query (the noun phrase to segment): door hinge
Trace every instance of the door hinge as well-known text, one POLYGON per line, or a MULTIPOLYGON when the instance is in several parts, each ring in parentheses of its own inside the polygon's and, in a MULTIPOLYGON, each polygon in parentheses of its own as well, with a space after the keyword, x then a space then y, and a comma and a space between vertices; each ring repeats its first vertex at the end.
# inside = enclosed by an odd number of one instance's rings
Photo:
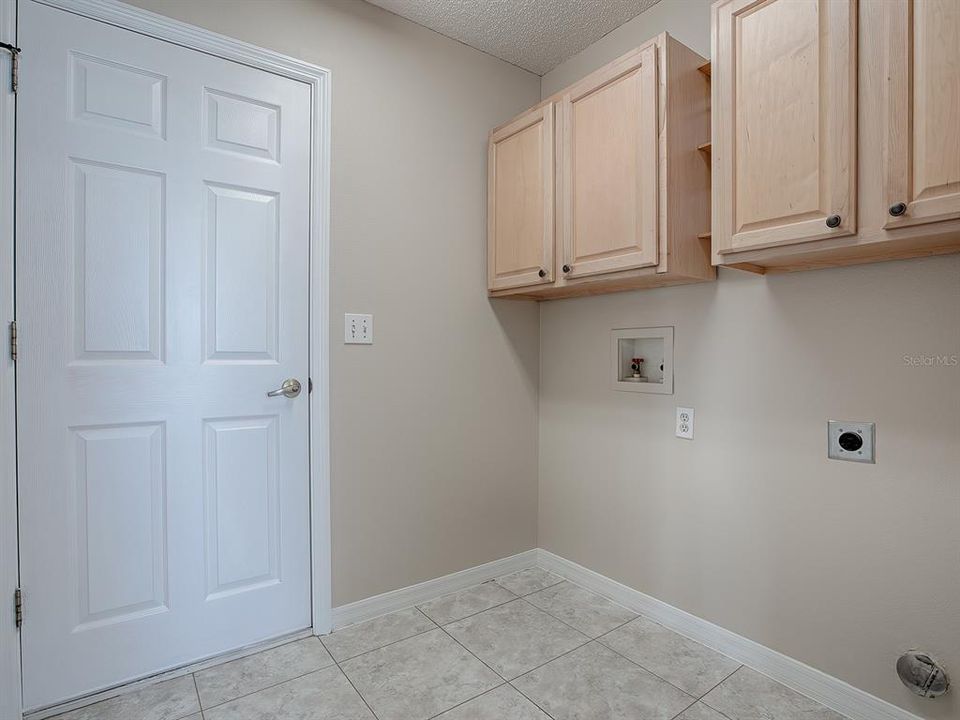
POLYGON ((17 329, 16 321, 11 321, 9 326, 10 340, 10 354, 13 361, 17 361, 18 352, 17 329))
POLYGON ((0 48, 9 52, 11 56, 11 89, 13 93, 16 93, 18 89, 19 63, 19 56, 22 51, 20 48, 8 43, 0 42, 0 48))
POLYGON ((15 624, 17 628, 21 627, 23 622, 22 601, 22 592, 20 588, 16 588, 14 594, 15 616, 15 624))
POLYGON ((308 378, 308 394, 312 393, 313 389, 313 385, 312 378, 308 378))

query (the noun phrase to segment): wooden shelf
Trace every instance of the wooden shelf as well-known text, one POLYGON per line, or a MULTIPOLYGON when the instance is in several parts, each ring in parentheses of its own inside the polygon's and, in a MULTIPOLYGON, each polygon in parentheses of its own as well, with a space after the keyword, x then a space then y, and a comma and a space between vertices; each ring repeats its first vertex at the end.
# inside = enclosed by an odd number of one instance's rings
POLYGON ((707 240, 711 239, 712 232, 706 232, 704 233, 698 234, 697 238, 701 240, 707 240))
POLYGON ((705 154, 710 155, 711 151, 712 142, 708 142, 702 144, 697 147, 697 150, 705 154))
POLYGON ((699 71, 708 77, 711 77, 711 62, 708 62, 698 67, 699 71))

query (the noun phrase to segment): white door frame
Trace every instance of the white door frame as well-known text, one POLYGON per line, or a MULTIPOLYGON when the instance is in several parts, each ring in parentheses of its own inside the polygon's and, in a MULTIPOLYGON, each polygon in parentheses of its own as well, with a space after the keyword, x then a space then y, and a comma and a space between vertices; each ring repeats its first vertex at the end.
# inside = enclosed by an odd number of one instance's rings
MULTIPOLYGON (((310 483, 312 627, 315 634, 325 634, 331 630, 331 568, 329 415, 329 195, 330 173, 330 70, 113 0, 18 0, 38 2, 191 49, 303 82, 311 87, 310 292, 310 377, 314 385, 310 399, 310 483)), ((21 718, 20 640, 14 623, 13 593, 19 582, 15 420, 15 374, 5 342, 0 363, 0 718, 21 718)), ((14 318, 14 213, 15 97, 10 88, 10 55, 0 50, 0 289, 0 321, 6 334, 8 322, 14 318)), ((15 44, 17 0, 0 0, 0 41, 15 44)))

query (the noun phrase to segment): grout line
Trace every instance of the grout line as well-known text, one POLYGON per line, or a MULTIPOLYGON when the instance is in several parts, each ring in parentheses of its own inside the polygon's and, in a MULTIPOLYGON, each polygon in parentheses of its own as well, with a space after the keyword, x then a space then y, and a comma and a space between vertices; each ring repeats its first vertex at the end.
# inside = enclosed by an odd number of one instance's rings
MULTIPOLYGON (((557 581, 523 594, 517 593, 502 585, 501 586, 521 598, 538 593, 555 586, 565 581, 570 582, 575 585, 577 583, 573 583, 566 578, 560 575, 538 565, 534 565, 533 567, 544 571, 557 578, 557 581)), ((531 568, 526 568, 525 570, 533 569, 531 568)), ((523 572, 524 570, 520 570, 519 572, 523 572)), ((511 575, 517 573, 509 573, 511 575)), ((510 577, 508 575, 502 577, 510 577)), ((498 579, 494 579, 495 583, 498 579)))
MULTIPOLYGON (((512 682, 518 678, 541 667, 574 651, 588 644, 593 641, 586 634, 580 633, 583 637, 588 638, 585 642, 565 652, 560 655, 545 662, 529 670, 525 671, 519 675, 511 679, 505 678, 503 679, 513 687, 512 682)), ((503 678, 503 675, 495 670, 489 665, 481 658, 471 651, 462 643, 455 637, 448 632, 445 627, 441 627, 442 630, 455 641, 459 645, 479 661, 500 677, 503 678)), ((521 596, 516 599, 523 601, 524 597, 525 596, 521 596)), ((528 602, 527 604, 535 608, 537 607, 528 602)), ((515 600, 509 602, 515 602, 515 600)))
POLYGON ((515 686, 511 683, 509 683, 511 688, 512 688, 524 698, 528 701, 535 706, 549 718, 552 720, 556 717, 552 715, 538 703, 534 700, 528 696, 521 690, 515 686))
MULTIPOLYGON (((196 673, 191 673, 191 678, 193 682, 194 688, 195 693, 197 701, 197 707, 200 708, 201 720, 203 720, 203 715, 202 713, 203 709, 196 677, 196 673)), ((189 715, 184 717, 190 717, 189 715)))
POLYGON ((529 606, 547 615, 552 619, 557 621, 586 638, 592 641, 594 638, 578 629, 561 619, 555 616, 551 613, 538 607, 524 597, 520 598, 529 606))
POLYGON ((560 617, 547 610, 536 605, 526 599, 528 596, 520 598, 526 602, 532 607, 546 614, 582 635, 588 637, 592 640, 596 640, 614 631, 635 620, 639 617, 636 613, 632 613, 636 616, 629 619, 606 631, 595 637, 587 633, 566 621, 560 617))
POLYGON ((480 694, 463 701, 434 715, 430 716, 427 720, 433 720, 440 717, 442 715, 470 702, 479 698, 507 685, 509 683, 503 682, 496 686, 480 694))
MULTIPOLYGON (((471 651, 462 643, 443 628, 442 626, 441 629, 453 640, 469 654, 475 658, 489 669, 496 675, 501 678, 504 678, 500 673, 496 671, 477 655, 471 651)), ((551 719, 553 719, 553 716, 546 712, 542 707, 522 693, 520 690, 513 686, 511 681, 504 679, 505 681, 503 684, 507 684, 532 703, 551 719)), ((499 687, 503 685, 501 685, 496 686, 499 687)), ((479 695, 474 697, 480 697, 479 695)))
POLYGON ((455 637, 442 627, 440 629, 458 645, 473 657, 480 662, 498 677, 502 679, 505 683, 510 681, 500 673, 495 670, 485 661, 474 653, 455 637))
POLYGON ((502 606, 514 601, 522 598, 518 596, 515 596, 510 599, 484 609, 442 624, 438 623, 438 626, 443 627, 471 618, 488 611, 502 606))
POLYGON ((600 643, 598 638, 598 644, 646 672, 655 677, 668 684, 675 689, 688 696, 694 698, 694 702, 700 699, 680 687, 636 661, 630 658, 613 648, 603 643, 600 643))
POLYGON ((379 716, 374 711, 366 699, 340 665, 340 664, 335 661, 335 665, 342 675, 347 681, 367 708, 375 720, 379 720, 379 716))
POLYGON ((440 628, 438 625, 431 620, 434 626, 405 637, 395 640, 389 642, 379 646, 362 652, 340 660, 336 660, 331 652, 330 655, 336 664, 345 663, 368 654, 413 638, 440 628))
POLYGON ((696 705, 699 701, 694 698, 693 702, 684 708, 676 715, 671 718, 671 720, 677 720, 681 718, 688 710, 696 705))
POLYGON ((454 593, 451 593, 432 600, 427 601, 419 605, 415 606, 418 610, 429 618, 436 624, 441 627, 458 622, 511 602, 521 597, 501 585, 494 580, 490 580, 454 593), (491 582, 496 583, 498 587, 506 592, 510 593, 512 597, 509 599, 491 606, 464 616, 453 619, 442 624, 432 618, 423 610, 421 606, 448 597, 472 590, 477 587, 491 582))
MULTIPOLYGON (((630 658, 604 643, 600 642, 601 638, 605 637, 613 632, 638 619, 643 618, 650 622, 653 622, 661 627, 665 627, 655 621, 639 613, 632 611, 602 595, 580 585, 566 578, 563 578, 568 582, 581 589, 603 598, 616 605, 628 611, 633 613, 635 617, 591 640, 597 643, 638 667, 670 685, 681 692, 691 697, 696 697, 684 689, 671 682, 654 672, 640 663, 630 658)), ((743 663, 738 663, 739 667, 727 675, 705 693, 695 699, 695 703, 698 702, 710 692, 728 679, 734 674, 744 667, 743 663)), ((693 642, 729 660, 733 659, 696 641, 679 634, 674 631, 664 628, 688 641, 693 642)), ((553 615, 548 611, 541 608, 537 608, 550 615, 559 621, 571 627, 573 627, 561 619, 553 615)), ((528 602, 532 607, 538 607, 528 602)), ((577 630, 583 634, 582 631, 577 630)), ((525 599, 525 595, 522 599, 525 599)))
MULTIPOLYGON (((729 716, 711 705, 704 700, 709 691, 698 701, 701 702, 706 706, 729 720, 729 716)), ((712 687, 711 691, 728 680, 734 675, 739 672, 747 666, 741 664, 739 668, 725 678, 713 688, 712 687)))
POLYGON ((709 694, 715 689, 724 683, 741 669, 744 667, 741 663, 739 667, 734 670, 718 682, 706 692, 701 695, 698 699, 698 701, 701 701, 709 694))
MULTIPOLYGON (((617 601, 603 594, 583 586, 576 582, 565 577, 560 576, 562 582, 566 582, 571 585, 590 594, 601 598, 621 609, 634 615, 634 619, 640 616, 640 614, 617 601)), ((554 587, 560 583, 556 583, 543 589, 545 590, 554 587)), ((556 575, 558 573, 552 573, 556 575)))
POLYGON ((328 665, 305 672, 299 674, 271 684, 253 691, 247 692, 219 703, 214 704, 208 707, 201 707, 201 711, 208 711, 236 701, 276 687, 330 668, 337 664, 334 660, 332 665, 328 665))
POLYGON ((702 704, 709 709, 713 710, 727 720, 730 720, 728 716, 722 713, 706 703, 703 699, 707 695, 722 684, 740 669, 743 665, 742 665, 727 675, 704 693, 689 706, 676 715, 672 720, 677 720, 691 708, 698 704, 702 704))
POLYGON ((524 672, 508 681, 512 684, 516 680, 524 676, 542 668, 547 665, 576 651, 590 644, 593 640, 588 639, 587 641, 551 659, 524 672))

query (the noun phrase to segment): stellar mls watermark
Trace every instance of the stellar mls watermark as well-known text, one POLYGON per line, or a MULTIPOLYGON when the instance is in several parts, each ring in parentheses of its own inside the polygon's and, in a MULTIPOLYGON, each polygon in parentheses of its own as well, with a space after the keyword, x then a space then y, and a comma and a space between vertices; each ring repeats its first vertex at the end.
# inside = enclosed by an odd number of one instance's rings
POLYGON ((921 353, 915 355, 907 354, 903 355, 902 360, 904 365, 910 367, 926 368, 949 367, 955 367, 960 366, 960 355, 956 354, 931 354, 921 353))

